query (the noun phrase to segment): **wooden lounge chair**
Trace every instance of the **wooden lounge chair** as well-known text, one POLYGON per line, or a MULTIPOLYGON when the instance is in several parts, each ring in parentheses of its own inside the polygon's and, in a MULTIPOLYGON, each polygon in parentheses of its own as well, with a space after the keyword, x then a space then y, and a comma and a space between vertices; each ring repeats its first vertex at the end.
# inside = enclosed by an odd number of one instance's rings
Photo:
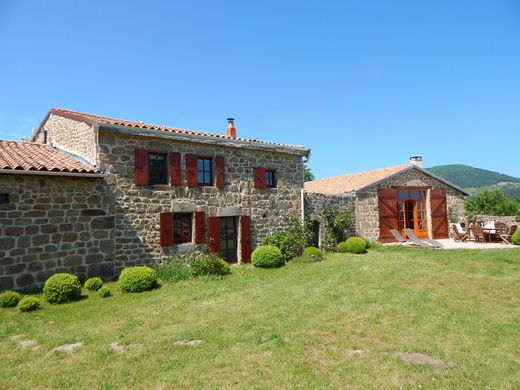
POLYGON ((509 244, 513 243, 511 241, 512 236, 516 231, 518 226, 516 225, 511 225, 508 230, 506 234, 500 234, 499 236, 502 240, 508 244, 509 244))
POLYGON ((452 230, 454 234, 454 240, 457 241, 465 242, 468 238, 468 235, 469 234, 460 232, 457 226, 456 224, 452 225, 452 230))
MULTIPOLYGON (((418 238, 411 229, 407 228, 403 229, 407 236, 410 241, 415 244, 424 248, 429 248, 440 247, 438 246, 434 245, 418 238)), ((436 243, 441 246, 443 246, 439 243, 436 243)))

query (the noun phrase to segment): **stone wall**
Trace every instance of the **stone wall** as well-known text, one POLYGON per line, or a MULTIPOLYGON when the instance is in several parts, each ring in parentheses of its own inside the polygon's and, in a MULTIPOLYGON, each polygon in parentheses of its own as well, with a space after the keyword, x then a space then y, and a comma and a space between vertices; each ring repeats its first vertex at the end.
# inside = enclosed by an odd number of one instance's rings
POLYGON ((290 226, 294 218, 299 218, 301 211, 301 190, 303 186, 303 165, 301 156, 285 154, 242 148, 169 141, 158 138, 132 137, 99 130, 99 155, 100 167, 107 172, 107 183, 114 193, 116 203, 115 220, 115 260, 116 272, 126 266, 150 263, 159 260, 173 253, 196 250, 193 244, 185 244, 162 249, 160 245, 159 217, 161 212, 204 211, 207 216, 232 216, 247 215, 251 216, 251 239, 253 248, 267 235, 290 226), (180 152, 182 156, 182 187, 175 187, 160 185, 137 187, 134 183, 134 157, 136 147, 158 152, 180 152), (214 187, 186 188, 185 173, 185 156, 187 152, 208 157, 225 156, 226 184, 224 190, 214 187), (277 188, 271 189, 253 189, 253 168, 258 166, 276 170, 277 188))
POLYGON ((515 216, 502 216, 482 215, 477 215, 474 217, 476 221, 486 223, 486 222, 495 221, 499 221, 504 223, 509 226, 514 225, 519 225, 520 223, 516 219, 518 218, 515 216))
POLYGON ((0 174, 0 193, 9 193, 9 203, 0 204, 0 291, 6 289, 33 290, 41 286, 50 275, 59 272, 75 273, 82 279, 95 275, 103 276, 107 278, 115 276, 114 263, 114 215, 115 207, 114 198, 102 179, 12 174, 0 174))
MULTIPOLYGON (((327 195, 317 193, 305 192, 304 201, 304 212, 305 220, 310 221, 316 221, 320 223, 319 238, 318 240, 320 247, 327 227, 327 222, 323 216, 326 205, 331 204, 340 212, 348 211, 351 215, 353 225, 356 226, 355 198, 353 194, 327 195)), ((347 235, 354 235, 355 231, 347 232, 347 235)))
POLYGON ((434 188, 442 188, 446 190, 447 205, 453 216, 461 221, 465 220, 464 201, 463 194, 452 187, 419 171, 414 169, 384 181, 369 189, 356 194, 355 208, 356 210, 356 233, 361 236, 374 241, 379 240, 379 215, 377 193, 378 189, 387 188, 394 186, 430 186, 434 188))
POLYGON ((44 139, 44 134, 43 130, 47 130, 47 142, 59 148, 80 156, 93 165, 97 165, 97 157, 96 142, 97 136, 96 132, 92 126, 88 124, 59 116, 51 114, 49 118, 46 122, 43 129, 36 135, 35 142, 43 143, 44 139))

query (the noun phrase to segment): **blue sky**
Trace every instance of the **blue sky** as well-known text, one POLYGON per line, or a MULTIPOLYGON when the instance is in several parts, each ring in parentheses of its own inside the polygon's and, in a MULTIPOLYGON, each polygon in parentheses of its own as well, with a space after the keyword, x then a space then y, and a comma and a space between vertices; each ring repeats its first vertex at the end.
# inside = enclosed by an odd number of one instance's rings
POLYGON ((520 143, 520 0, 461 0, 403 1, 399 0, 287 1, 52 1, 0 0, 0 139, 20 139, 37 126, 51 106, 214 132, 225 132, 227 116, 235 116, 238 136, 305 145, 313 150, 310 165, 319 178, 403 163, 412 154, 423 154, 425 166, 453 163, 467 164, 520 177, 518 158, 520 143))

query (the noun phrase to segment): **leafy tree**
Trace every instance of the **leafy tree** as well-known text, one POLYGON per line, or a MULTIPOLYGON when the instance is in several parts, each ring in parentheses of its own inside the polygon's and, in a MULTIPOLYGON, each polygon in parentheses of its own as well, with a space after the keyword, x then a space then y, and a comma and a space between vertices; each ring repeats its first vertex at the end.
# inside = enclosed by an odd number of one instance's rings
POLYGON ((326 222, 324 238, 323 239, 323 244, 326 249, 333 249, 346 238, 346 233, 354 229, 350 212, 346 211, 340 212, 336 207, 329 203, 325 205, 323 213, 326 222))
POLYGON ((465 200, 465 207, 467 212, 472 215, 483 214, 501 216, 512 216, 520 214, 520 205, 518 201, 507 196, 505 192, 501 190, 483 190, 465 200))
POLYGON ((288 261, 295 257, 301 256, 305 248, 309 246, 312 240, 313 235, 309 225, 312 224, 308 221, 303 222, 299 219, 295 219, 291 227, 286 231, 278 231, 264 238, 262 245, 271 245, 279 248, 285 261, 288 261))
POLYGON ((304 181, 306 182, 315 180, 315 176, 312 171, 310 167, 306 164, 304 164, 304 181))

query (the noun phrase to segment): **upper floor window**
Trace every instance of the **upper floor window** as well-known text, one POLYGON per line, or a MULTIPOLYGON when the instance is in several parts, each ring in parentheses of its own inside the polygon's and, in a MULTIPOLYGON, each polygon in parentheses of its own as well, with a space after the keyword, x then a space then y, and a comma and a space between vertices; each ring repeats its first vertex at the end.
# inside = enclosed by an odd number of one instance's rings
POLYGON ((160 184, 168 184, 167 171, 167 155, 164 153, 154 153, 150 152, 148 161, 149 161, 149 185, 160 184))
POLYGON ((276 175, 274 170, 267 170, 266 173, 266 187, 269 188, 276 188, 276 175))
POLYGON ((10 203, 9 202, 9 194, 7 193, 0 193, 0 204, 10 203))
POLYGON ((179 244, 188 243, 192 241, 192 214, 188 213, 173 213, 173 244, 179 244))
POLYGON ((213 186, 212 158, 198 157, 197 160, 197 168, 198 186, 213 186))

